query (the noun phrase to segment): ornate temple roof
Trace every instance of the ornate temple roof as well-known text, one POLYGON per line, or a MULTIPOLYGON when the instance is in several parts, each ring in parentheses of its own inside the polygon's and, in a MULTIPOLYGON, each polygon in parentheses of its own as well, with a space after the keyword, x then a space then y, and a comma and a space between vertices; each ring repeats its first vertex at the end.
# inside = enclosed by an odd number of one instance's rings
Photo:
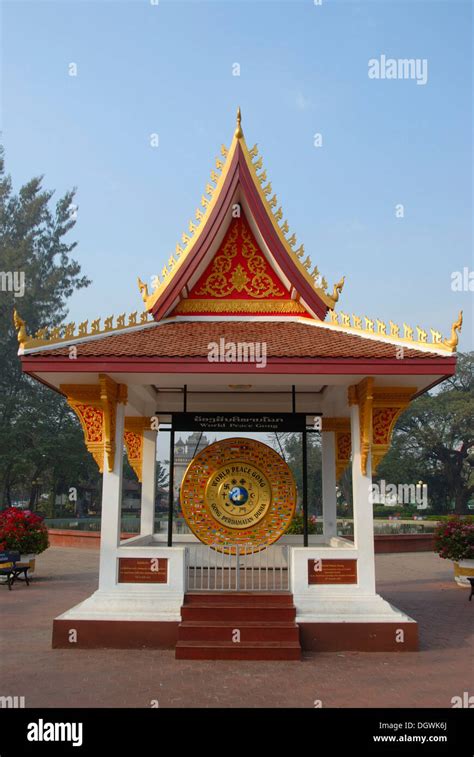
MULTIPOLYGON (((403 347, 403 360, 397 359, 393 343, 377 339, 340 331, 330 325, 307 321, 301 322, 264 320, 244 321, 225 322, 225 333, 221 321, 166 322, 152 323, 144 328, 102 338, 90 339, 78 345, 73 367, 79 364, 88 365, 92 370, 92 363, 109 361, 129 365, 131 361, 145 361, 150 370, 154 363, 180 361, 187 364, 203 362, 208 366, 209 342, 219 343, 221 339, 233 343, 266 343, 267 364, 277 363, 283 359, 298 362, 309 360, 337 360, 352 364, 359 360, 389 361, 401 368, 421 361, 427 363, 432 359, 452 362, 452 354, 446 350, 435 353, 425 347, 403 347)), ((38 350, 27 354, 24 359, 34 367, 35 363, 50 360, 69 363, 69 347, 59 345, 55 348, 38 350)))
POLYGON ((239 108, 235 132, 229 149, 222 147, 195 215, 151 291, 139 279, 139 286, 146 311, 99 318, 39 331, 33 336, 28 335, 26 325, 18 313, 13 314, 22 356, 61 359, 67 346, 76 345, 79 361, 101 356, 142 358, 158 356, 171 358, 200 357, 212 334, 245 341, 265 339, 274 358, 283 357, 384 359, 395 355, 395 349, 403 347, 405 357, 413 359, 451 355, 456 349, 462 322, 462 312, 453 324, 448 339, 436 330, 413 326, 335 311, 335 306, 343 287, 344 276, 329 290, 326 282, 289 229, 258 152, 257 145, 249 149, 244 139, 239 108))
POLYGON ((157 321, 174 313, 238 313, 267 314, 271 312, 307 314, 322 321, 338 299, 344 283, 344 277, 329 291, 327 282, 305 253, 303 244, 297 245, 296 234, 292 233, 274 192, 256 145, 249 149, 243 134, 239 108, 235 132, 229 149, 222 147, 201 199, 201 204, 159 276, 154 277, 155 288, 149 293, 148 286, 139 279, 139 286, 146 308, 157 321), (187 301, 189 293, 195 288, 200 279, 203 304, 199 309, 199 297, 194 297, 191 305, 187 301), (203 290, 203 277, 214 275, 213 282, 222 286, 207 286, 207 292, 203 290), (287 306, 275 304, 277 289, 281 300, 286 300, 287 306), (242 249, 251 270, 243 269, 242 249), (229 268, 229 258, 232 254, 240 259, 229 268), (209 295, 214 303, 209 312, 209 295), (231 292, 230 282, 236 283, 231 292))

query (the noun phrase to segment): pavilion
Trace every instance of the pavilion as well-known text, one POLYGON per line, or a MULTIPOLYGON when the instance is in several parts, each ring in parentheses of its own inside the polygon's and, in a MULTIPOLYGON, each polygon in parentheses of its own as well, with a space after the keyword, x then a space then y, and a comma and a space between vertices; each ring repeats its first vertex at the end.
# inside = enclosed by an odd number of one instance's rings
MULTIPOLYGON (((180 657, 298 658, 300 649, 400 651, 417 649, 417 622, 377 595, 375 583, 373 511, 369 497, 372 475, 388 450, 395 421, 412 400, 454 373, 461 314, 446 339, 439 332, 335 311, 344 286, 344 276, 331 287, 289 228, 255 145, 250 150, 243 137, 240 110, 230 148, 222 146, 197 209, 165 267, 150 287, 138 279, 145 312, 82 322, 29 335, 20 314, 14 313, 23 372, 63 395, 80 420, 86 444, 103 474, 103 487, 99 584, 93 595, 54 620, 53 647, 180 646, 180 657), (236 550, 217 550, 191 533, 176 537, 171 499, 167 534, 154 533, 156 434, 187 431, 241 430, 252 427, 273 429, 322 433, 323 535, 308 535, 306 485, 303 492, 304 534, 280 538, 259 557, 285 543, 286 547, 276 558, 287 583, 257 591, 232 585, 234 596, 218 581, 201 596, 189 583, 190 565, 196 575, 218 555, 234 574, 242 568, 230 565, 236 550), (125 541, 120 540, 123 445, 141 484, 141 534, 125 541), (336 524, 336 484, 348 464, 352 466, 354 541, 338 536, 336 524), (215 623, 202 639, 190 631, 204 625, 207 616, 215 623), (265 637, 265 617, 274 625, 271 636, 265 637), (213 601, 222 607, 215 616, 208 615, 213 601), (219 345, 220 358, 210 360, 210 350, 219 345), (242 643, 225 634, 235 633, 237 622, 242 643), (202 614, 193 617, 189 607, 193 602, 202 614), (288 623, 298 631, 290 635, 288 623)), ((182 487, 183 509, 194 507, 189 490, 182 487)), ((259 570, 247 554, 243 564, 259 570)))

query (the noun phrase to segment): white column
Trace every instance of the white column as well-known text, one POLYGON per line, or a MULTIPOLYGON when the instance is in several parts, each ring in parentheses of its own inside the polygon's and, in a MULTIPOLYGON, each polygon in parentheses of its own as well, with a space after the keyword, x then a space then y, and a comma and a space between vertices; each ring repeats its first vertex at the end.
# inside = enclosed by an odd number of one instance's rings
POLYGON ((354 528, 354 539, 355 545, 358 550, 358 580, 361 591, 368 594, 375 594, 375 571, 373 508, 370 498, 372 481, 371 466, 371 454, 369 450, 367 462, 366 475, 361 473, 361 453, 359 415, 359 406, 354 404, 350 406, 352 450, 352 476, 353 498, 354 528))
POLYGON ((119 402, 116 406, 116 423, 114 468, 110 473, 107 468, 107 459, 104 451, 104 466, 102 496, 101 534, 99 580, 99 589, 109 590, 116 585, 116 549, 120 542, 123 456, 123 444, 125 405, 119 402))
POLYGON ((322 441, 322 486, 323 508, 323 533, 326 540, 337 535, 337 508, 336 485, 336 464, 335 433, 331 431, 324 431, 321 433, 322 441))
POLYGON ((142 473, 141 506, 140 531, 140 535, 148 535, 154 533, 155 498, 155 482, 156 450, 157 432, 152 430, 146 430, 143 434, 142 473))

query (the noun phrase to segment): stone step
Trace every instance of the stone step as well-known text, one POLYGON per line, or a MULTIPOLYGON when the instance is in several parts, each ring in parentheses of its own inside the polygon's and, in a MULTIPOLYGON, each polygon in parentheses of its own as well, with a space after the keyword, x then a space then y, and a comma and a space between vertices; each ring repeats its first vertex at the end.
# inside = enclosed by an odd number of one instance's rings
POLYGON ((273 641, 260 642, 256 641, 236 643, 220 641, 211 641, 207 642, 199 641, 178 641, 176 648, 176 659, 203 660, 289 660, 294 661, 301 660, 301 648, 299 642, 285 642, 273 641))
POLYGON ((234 622, 226 621, 183 621, 178 628, 178 641, 231 641, 236 628, 240 631, 240 642, 263 641, 292 641, 299 642, 299 628, 294 622, 243 621, 239 620, 234 622))
POLYGON ((291 593, 287 592, 275 593, 277 592, 201 592, 189 593, 185 595, 184 602, 185 606, 206 603, 211 603, 214 605, 223 604, 227 605, 236 604, 240 606, 244 605, 255 605, 262 606, 264 605, 293 606, 293 597, 291 593))
POLYGON ((182 621, 200 620, 209 622, 214 621, 226 621, 237 623, 244 621, 294 621, 296 616, 296 610, 294 606, 266 605, 262 606, 232 603, 230 604, 198 603, 191 605, 182 605, 181 612, 182 621))

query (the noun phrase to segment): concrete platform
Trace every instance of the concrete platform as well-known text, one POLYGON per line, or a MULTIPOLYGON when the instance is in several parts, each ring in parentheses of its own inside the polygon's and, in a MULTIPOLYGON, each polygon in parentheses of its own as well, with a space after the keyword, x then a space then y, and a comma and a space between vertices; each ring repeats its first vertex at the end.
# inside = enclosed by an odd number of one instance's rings
POLYGON ((15 631, 15 645, 3 634, 0 643, 1 660, 0 695, 26 696, 26 707, 150 707, 152 700, 158 700, 160 707, 314 707, 315 700, 320 700, 323 707, 371 707, 449 708, 453 697, 472 691, 473 627, 474 602, 468 603, 468 591, 454 584, 451 564, 430 553, 376 555, 377 587, 383 597, 419 623, 420 651, 397 654, 378 652, 304 652, 301 665, 293 662, 176 660, 174 650, 72 650, 51 648, 52 619, 87 597, 97 588, 98 552, 52 547, 38 558, 30 587, 15 585, 12 591, 0 586, 0 610, 5 626, 15 631))

